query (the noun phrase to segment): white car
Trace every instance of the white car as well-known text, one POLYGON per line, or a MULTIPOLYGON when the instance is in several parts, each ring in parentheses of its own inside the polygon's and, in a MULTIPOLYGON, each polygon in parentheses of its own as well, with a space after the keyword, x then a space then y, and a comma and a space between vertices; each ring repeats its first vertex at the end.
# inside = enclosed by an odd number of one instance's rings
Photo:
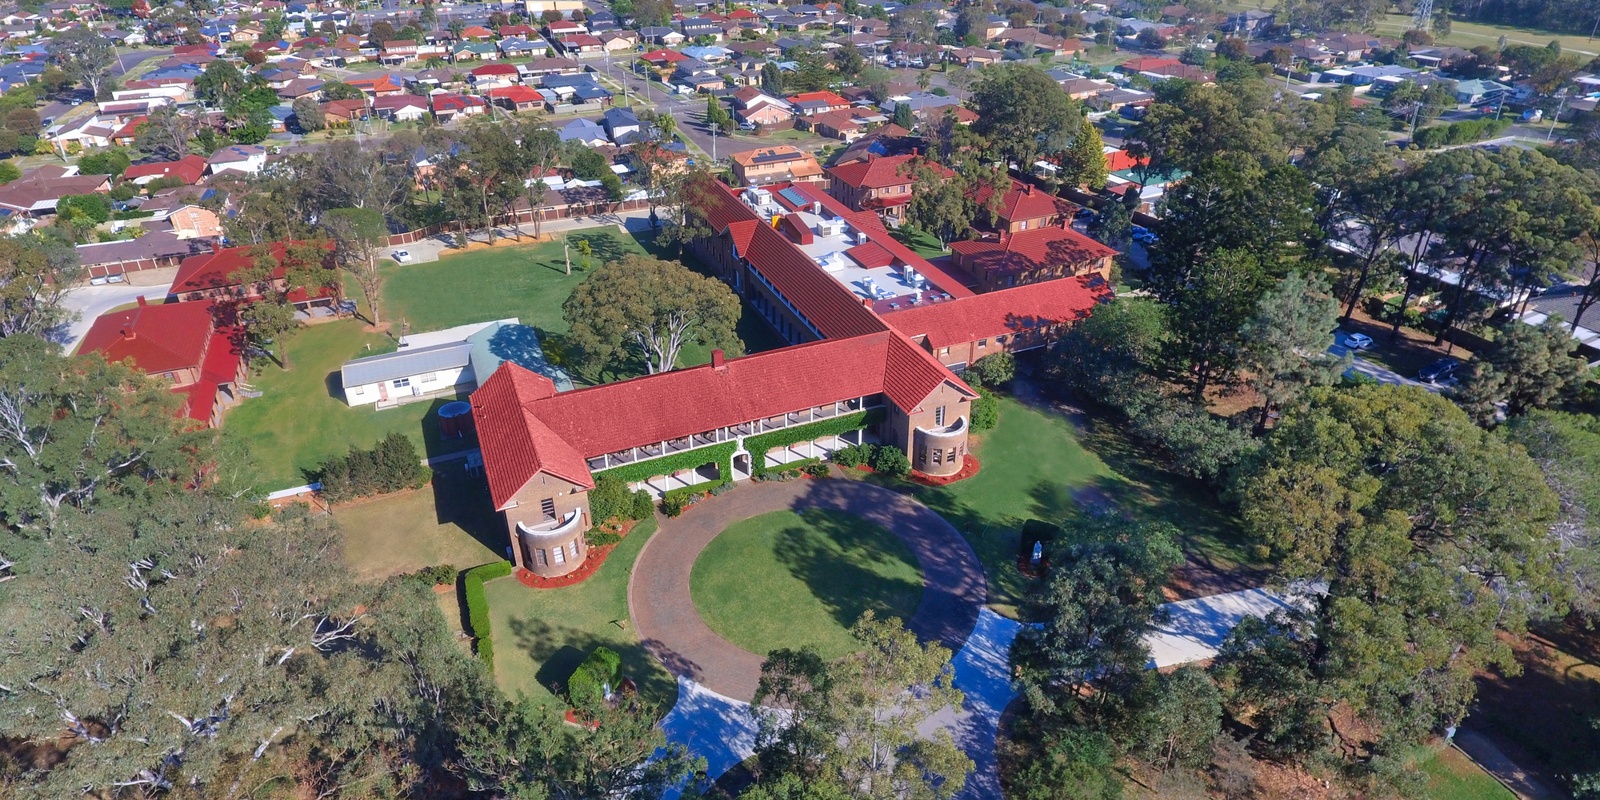
POLYGON ((1359 333, 1352 333, 1345 336, 1344 342, 1347 347, 1353 350, 1361 350, 1369 348, 1373 345, 1373 339, 1369 336, 1359 333))
POLYGON ((393 253, 391 257, 398 263, 405 263, 411 260, 411 254, 406 250, 398 250, 393 253))

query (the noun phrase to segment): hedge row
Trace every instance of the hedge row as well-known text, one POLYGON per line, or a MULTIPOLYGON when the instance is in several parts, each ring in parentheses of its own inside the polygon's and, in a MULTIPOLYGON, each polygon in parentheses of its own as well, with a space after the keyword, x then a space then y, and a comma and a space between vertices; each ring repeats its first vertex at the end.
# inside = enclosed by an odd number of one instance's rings
POLYGON ((470 632, 477 640, 476 651, 479 659, 493 672, 493 650, 489 617, 483 586, 486 581, 508 576, 514 570, 510 561, 499 561, 479 566, 469 570, 464 575, 464 592, 467 605, 470 632))
POLYGON ((1436 127, 1425 128, 1416 132, 1414 143, 1422 149, 1432 149, 1445 146, 1470 144, 1500 134, 1513 123, 1509 118, 1505 119, 1485 118, 1458 122, 1436 127))
POLYGON ((765 475, 767 470, 765 455, 772 449, 831 435, 840 435, 875 425, 883 419, 884 413, 882 408, 855 412, 850 414, 749 437, 744 440, 745 449, 752 455, 752 466, 754 475, 765 475))
POLYGON ((732 457, 738 443, 732 441, 641 461, 593 473, 597 480, 602 476, 613 478, 627 484, 645 480, 649 478, 672 474, 679 471, 698 467, 708 462, 717 463, 719 474, 726 480, 732 477, 732 457))

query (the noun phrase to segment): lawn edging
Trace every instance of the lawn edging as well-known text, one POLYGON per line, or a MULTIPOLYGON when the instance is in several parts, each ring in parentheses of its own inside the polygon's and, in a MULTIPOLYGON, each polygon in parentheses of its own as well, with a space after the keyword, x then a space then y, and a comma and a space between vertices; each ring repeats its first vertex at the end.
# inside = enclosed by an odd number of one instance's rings
POLYGON ((476 640, 475 650, 480 661, 493 673, 494 659, 491 632, 487 603, 484 593, 484 582, 511 575, 513 568, 510 561, 497 561, 467 570, 463 577, 463 590, 467 608, 470 633, 476 640))

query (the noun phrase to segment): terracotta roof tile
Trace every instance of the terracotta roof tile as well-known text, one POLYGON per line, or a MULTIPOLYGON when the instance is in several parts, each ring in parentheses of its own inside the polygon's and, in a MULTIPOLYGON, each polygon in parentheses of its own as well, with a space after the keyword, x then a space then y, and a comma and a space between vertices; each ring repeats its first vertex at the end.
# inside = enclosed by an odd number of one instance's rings
POLYGON ((884 318, 891 326, 911 337, 924 336, 931 347, 940 348, 1057 324, 1073 322, 1088 316, 1095 305, 1111 295, 1110 287, 1096 275, 1046 281, 889 313, 884 318))
POLYGON ((1108 256, 1116 255, 1117 251, 1069 228, 1054 226, 1001 235, 998 239, 990 238, 952 242, 950 246, 954 252, 969 259, 976 268, 991 272, 1021 271, 1065 264, 1084 264, 1108 256))
POLYGON ((135 365, 149 373, 158 373, 200 367, 214 323, 212 302, 189 302, 142 306, 123 311, 104 314, 97 318, 83 338, 79 348, 80 353, 99 352, 112 363, 131 359, 135 365))
POLYGON ((827 171, 834 179, 853 187, 868 189, 876 189, 913 183, 912 162, 919 160, 925 161, 938 172, 954 177, 954 173, 943 167, 914 155, 874 157, 830 167, 827 171))

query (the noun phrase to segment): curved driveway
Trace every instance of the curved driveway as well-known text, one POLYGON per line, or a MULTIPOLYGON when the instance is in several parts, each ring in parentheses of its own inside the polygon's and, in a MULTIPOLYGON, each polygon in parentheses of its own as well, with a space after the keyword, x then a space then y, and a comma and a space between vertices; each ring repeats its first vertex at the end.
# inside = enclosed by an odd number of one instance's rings
POLYGON ((885 527, 906 544, 917 560, 925 582, 922 598, 907 626, 923 640, 938 640, 953 652, 961 650, 976 624, 988 590, 981 564, 962 536, 937 513, 904 495, 861 481, 829 479, 744 484, 734 491, 699 502, 678 518, 666 520, 640 553, 629 583, 629 610, 645 647, 675 675, 693 680, 726 697, 747 702, 755 696, 764 655, 753 654, 725 640, 706 625, 694 607, 690 591, 691 568, 701 551, 730 524, 756 515, 781 510, 826 509, 853 515, 885 527))

